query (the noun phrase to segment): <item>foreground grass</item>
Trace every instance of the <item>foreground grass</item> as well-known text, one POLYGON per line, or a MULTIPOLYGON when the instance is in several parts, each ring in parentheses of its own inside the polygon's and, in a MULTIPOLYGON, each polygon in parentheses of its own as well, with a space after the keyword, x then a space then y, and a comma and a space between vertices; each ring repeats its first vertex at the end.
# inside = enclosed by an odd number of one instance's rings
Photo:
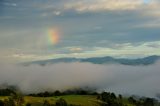
MULTIPOLYGON (((42 106, 43 102, 46 100, 53 104, 55 104, 55 103, 58 99, 62 98, 66 100, 68 104, 71 104, 83 106, 100 106, 98 105, 102 103, 102 101, 96 99, 96 96, 86 95, 67 95, 66 96, 62 96, 46 97, 42 98, 44 97, 36 97, 26 96, 24 97, 25 103, 25 104, 27 103, 31 103, 32 105, 33 106, 42 106)), ((0 97, 0 100, 3 100, 9 98, 7 97, 0 97)))
POLYGON ((4 100, 8 98, 8 96, 0 96, 0 100, 4 100))
MULTIPOLYGON (((51 104, 55 104, 57 100, 61 98, 65 99, 68 104, 73 104, 79 106, 101 106, 99 105, 103 103, 103 102, 97 99, 97 96, 89 95, 64 95, 66 96, 61 96, 45 97, 39 97, 25 96, 24 99, 25 101, 24 106, 25 106, 26 103, 31 103, 32 105, 33 106, 42 106, 45 100, 49 101, 51 104)), ((126 100, 128 99, 123 98, 123 100, 122 100, 125 105, 126 103, 126 106, 136 106, 131 104, 126 100)), ((9 98, 6 96, 0 96, 0 100, 3 100, 9 98)))

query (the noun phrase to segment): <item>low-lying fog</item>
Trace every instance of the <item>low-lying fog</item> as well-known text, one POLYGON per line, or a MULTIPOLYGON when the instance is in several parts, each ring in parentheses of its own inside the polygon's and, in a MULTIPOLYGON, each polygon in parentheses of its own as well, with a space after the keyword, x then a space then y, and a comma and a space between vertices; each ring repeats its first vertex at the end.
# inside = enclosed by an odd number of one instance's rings
POLYGON ((16 85, 24 92, 37 92, 47 90, 59 90, 68 89, 76 87, 84 87, 86 86, 94 88, 101 91, 101 90, 112 91, 116 93, 127 94, 133 94, 143 96, 148 96, 153 97, 158 93, 160 93, 160 62, 157 62, 156 64, 148 66, 130 66, 114 64, 112 65, 98 65, 87 63, 62 63, 50 65, 43 66, 35 65, 28 66, 14 65, 10 65, 0 64, 0 84, 8 83, 10 85, 16 85))

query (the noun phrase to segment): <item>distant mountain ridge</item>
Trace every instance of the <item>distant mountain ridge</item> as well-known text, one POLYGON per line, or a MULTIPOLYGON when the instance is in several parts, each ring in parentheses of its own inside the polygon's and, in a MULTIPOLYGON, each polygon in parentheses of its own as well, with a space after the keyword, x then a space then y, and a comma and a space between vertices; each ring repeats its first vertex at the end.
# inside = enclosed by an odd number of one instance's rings
POLYGON ((160 56, 154 55, 153 56, 149 56, 147 57, 134 59, 122 58, 115 58, 108 56, 104 57, 100 57, 84 58, 61 58, 53 59, 43 60, 35 61, 24 63, 23 64, 23 65, 27 65, 36 64, 44 66, 45 65, 49 64, 64 63, 68 63, 77 62, 86 63, 86 62, 94 64, 115 64, 130 65, 134 66, 139 65, 150 65, 156 63, 160 58, 160 56))

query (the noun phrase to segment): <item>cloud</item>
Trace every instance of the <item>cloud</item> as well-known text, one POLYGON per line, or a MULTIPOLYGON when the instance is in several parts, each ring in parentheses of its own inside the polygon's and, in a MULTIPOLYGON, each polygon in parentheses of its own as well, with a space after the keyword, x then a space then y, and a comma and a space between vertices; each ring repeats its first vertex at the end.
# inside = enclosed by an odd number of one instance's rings
POLYGON ((154 48, 159 48, 160 46, 160 41, 156 41, 154 42, 150 42, 143 44, 146 46, 154 48))
POLYGON ((80 47, 68 47, 68 49, 72 52, 81 52, 83 49, 80 47))
POLYGON ((148 66, 125 66, 116 64, 110 65, 95 65, 88 63, 63 63, 51 65, 41 66, 35 65, 26 67, 18 65, 4 64, 0 64, 1 69, 0 74, 0 84, 7 83, 12 85, 16 85, 24 92, 36 92, 48 90, 61 90, 68 89, 76 87, 86 87, 86 86, 90 87, 95 88, 99 91, 104 91, 102 90, 110 91, 118 93, 127 94, 133 94, 143 96, 147 96, 154 97, 160 90, 159 76, 160 74, 159 68, 160 68, 159 61, 158 63, 148 66))
POLYGON ((52 12, 46 12, 41 14, 42 17, 47 17, 56 15, 54 16, 60 16, 62 14, 61 11, 54 11, 52 12))
POLYGON ((11 6, 16 7, 18 5, 16 3, 4 2, 3 4, 6 6, 11 6))
POLYGON ((92 0, 94 1, 89 0, 89 1, 82 0, 78 2, 76 2, 78 1, 74 2, 67 3, 64 5, 65 9, 73 9, 80 12, 89 11, 96 11, 111 10, 133 10, 140 6, 144 3, 143 0, 122 0, 124 1, 120 0, 92 0))
POLYGON ((54 14, 58 16, 59 15, 62 13, 59 11, 54 11, 54 14))
MULTIPOLYGON (((96 57, 106 56, 132 58, 143 57, 153 55, 160 55, 160 52, 158 48, 160 47, 160 41, 154 41, 152 42, 143 42, 136 44, 138 43, 124 43, 120 44, 116 43, 114 44, 112 43, 108 44, 108 47, 97 46, 97 47, 90 48, 82 46, 74 46, 57 49, 54 50, 54 52, 42 53, 36 52, 38 53, 30 53, 26 51, 21 51, 21 49, 15 49, 17 48, 9 49, 10 52, 6 51, 1 52, 0 58, 5 57, 5 60, 8 60, 16 62, 22 62, 39 60, 52 59, 56 58, 71 57, 81 58, 96 57), (155 52, 150 52, 153 51, 155 52)), ((102 43, 106 44, 106 42, 104 41, 100 43, 102 43)))

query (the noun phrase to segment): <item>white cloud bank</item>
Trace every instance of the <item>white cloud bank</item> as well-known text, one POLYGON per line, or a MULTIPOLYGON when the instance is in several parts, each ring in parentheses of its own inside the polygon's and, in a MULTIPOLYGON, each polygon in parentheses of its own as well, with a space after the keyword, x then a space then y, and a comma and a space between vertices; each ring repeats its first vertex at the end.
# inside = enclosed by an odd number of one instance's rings
POLYGON ((143 4, 144 4, 143 0, 90 0, 88 1, 84 0, 80 0, 82 1, 71 2, 67 3, 64 5, 65 9, 74 9, 81 12, 84 11, 94 11, 109 10, 132 10, 137 8, 137 7, 142 5, 143 4))
POLYGON ((59 89, 59 90, 72 88, 75 87, 82 87, 87 86, 95 88, 97 88, 97 90, 103 90, 112 91, 117 93, 128 94, 134 94, 143 96, 147 96, 154 97, 160 90, 160 70, 159 72, 160 67, 160 63, 155 64, 150 66, 139 66, 135 67, 131 66, 115 65, 117 64, 111 65, 95 65, 87 63, 70 63, 68 64, 62 63, 59 64, 49 65, 43 67, 41 66, 30 66, 26 67, 20 66, 7 65, 1 64, 0 67, 1 67, 0 74, 0 82, 1 84, 6 83, 13 85, 18 85, 22 91, 27 92, 35 92, 47 90, 55 90, 59 89))

